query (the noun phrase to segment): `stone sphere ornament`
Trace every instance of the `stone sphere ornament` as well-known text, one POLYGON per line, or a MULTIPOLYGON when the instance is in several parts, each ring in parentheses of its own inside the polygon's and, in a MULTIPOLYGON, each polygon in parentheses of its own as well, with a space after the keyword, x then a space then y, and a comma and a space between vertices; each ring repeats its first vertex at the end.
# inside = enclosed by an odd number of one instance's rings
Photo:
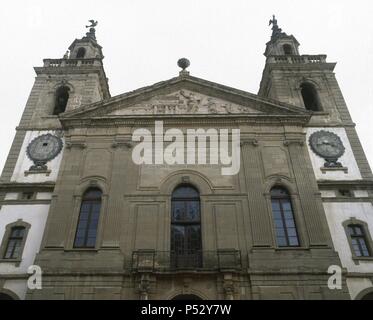
POLYGON ((177 65, 181 68, 182 68, 183 71, 190 66, 190 61, 186 58, 182 58, 177 61, 177 65))

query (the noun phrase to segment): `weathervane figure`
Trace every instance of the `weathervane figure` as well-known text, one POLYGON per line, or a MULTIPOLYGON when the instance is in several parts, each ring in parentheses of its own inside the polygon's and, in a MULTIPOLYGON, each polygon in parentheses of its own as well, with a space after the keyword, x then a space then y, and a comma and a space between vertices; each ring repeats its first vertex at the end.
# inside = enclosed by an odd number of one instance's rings
POLYGON ((92 24, 88 26, 85 27, 88 28, 93 28, 97 26, 98 22, 99 21, 91 20, 87 20, 92 24))
POLYGON ((277 20, 275 17, 275 15, 273 15, 273 18, 269 21, 269 25, 273 24, 272 30, 272 34, 271 38, 273 39, 281 35, 282 29, 278 27, 277 20))
POLYGON ((273 15, 273 20, 272 18, 269 22, 269 27, 272 23, 273 25, 273 29, 276 28, 278 28, 277 22, 277 18, 276 20, 275 15, 273 15))
POLYGON ((87 20, 92 24, 85 27, 88 28, 89 28, 89 32, 86 33, 86 36, 92 39, 96 40, 95 33, 95 27, 97 26, 98 22, 99 21, 96 21, 92 19, 93 20, 87 20))

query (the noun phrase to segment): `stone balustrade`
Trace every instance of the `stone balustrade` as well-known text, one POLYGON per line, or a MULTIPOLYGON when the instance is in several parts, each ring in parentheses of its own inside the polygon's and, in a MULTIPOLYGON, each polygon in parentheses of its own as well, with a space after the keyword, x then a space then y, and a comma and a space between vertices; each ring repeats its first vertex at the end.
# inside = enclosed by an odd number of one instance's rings
POLYGON ((68 67, 75 66, 73 67, 86 66, 101 66, 102 64, 101 59, 97 58, 87 58, 85 59, 45 59, 43 60, 44 64, 44 67, 68 67))
POLYGON ((326 63, 326 55, 281 55, 277 56, 273 55, 268 57, 267 60, 268 63, 277 63, 296 64, 317 63, 326 63))

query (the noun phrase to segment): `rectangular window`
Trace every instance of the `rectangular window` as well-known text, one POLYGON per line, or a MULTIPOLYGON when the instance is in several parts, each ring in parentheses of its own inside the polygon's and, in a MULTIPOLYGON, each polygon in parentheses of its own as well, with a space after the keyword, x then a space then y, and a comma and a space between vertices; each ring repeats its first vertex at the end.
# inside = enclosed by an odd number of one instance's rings
POLYGON ((21 257, 21 251, 24 238, 25 231, 25 227, 13 227, 10 234, 4 256, 4 259, 20 259, 21 257))
POLYGON ((276 187, 271 190, 271 194, 272 214, 274 223, 277 245, 280 247, 299 246, 299 241, 295 223, 291 201, 290 197, 287 191, 282 188, 276 187))
POLYGON ((347 230, 351 240, 352 248, 356 257, 369 257, 372 255, 371 254, 368 248, 366 239, 363 227, 360 225, 351 225, 353 224, 349 225, 347 230))
POLYGON ((77 228, 74 243, 74 248, 94 248, 96 244, 97 232, 98 230, 99 218, 101 206, 101 191, 93 188, 88 190, 84 195, 82 200, 77 228))

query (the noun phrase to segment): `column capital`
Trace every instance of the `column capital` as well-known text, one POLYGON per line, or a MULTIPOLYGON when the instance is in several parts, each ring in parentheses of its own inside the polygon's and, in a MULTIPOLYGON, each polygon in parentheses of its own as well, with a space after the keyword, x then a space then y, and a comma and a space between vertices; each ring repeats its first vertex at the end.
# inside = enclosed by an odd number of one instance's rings
POLYGON ((123 141, 117 140, 112 143, 111 147, 115 149, 117 148, 124 147, 128 149, 132 149, 133 146, 131 142, 127 141, 123 141))
POLYGON ((240 142, 240 146, 242 147, 246 145, 258 146, 259 144, 258 140, 254 138, 250 139, 247 139, 240 142))
POLYGON ((304 145, 304 140, 300 139, 286 139, 288 140, 284 140, 284 142, 283 142, 285 146, 289 146, 293 144, 296 144, 302 146, 304 145))

